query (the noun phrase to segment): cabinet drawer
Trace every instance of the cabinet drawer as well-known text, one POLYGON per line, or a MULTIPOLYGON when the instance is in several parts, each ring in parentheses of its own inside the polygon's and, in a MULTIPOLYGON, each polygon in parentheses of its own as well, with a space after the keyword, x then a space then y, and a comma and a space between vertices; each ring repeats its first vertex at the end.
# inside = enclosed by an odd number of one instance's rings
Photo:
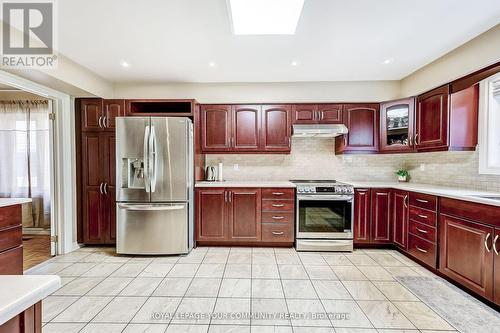
POLYGON ((265 223, 278 223, 276 222, 283 223, 289 223, 293 224, 294 222, 294 213, 288 212, 279 212, 275 213, 271 212, 263 212, 262 215, 262 222, 265 223))
POLYGON ((0 229, 1 229, 13 226, 21 225, 22 223, 22 207, 19 203, 19 205, 8 206, 0 208, 0 229))
POLYGON ((436 268, 436 245, 432 243, 418 237, 414 235, 410 234, 409 237, 409 243, 408 250, 409 254, 425 263, 431 267, 436 268))
POLYGON ((427 240, 431 242, 436 243, 436 230, 434 227, 428 226, 430 225, 420 223, 413 220, 410 220, 409 225, 409 232, 414 235, 416 235, 427 240))
POLYGON ((262 223, 262 242, 293 242, 294 239, 293 234, 293 225, 288 224, 276 223, 262 223))
POLYGON ((0 253, 0 275, 23 275, 23 248, 24 247, 20 246, 0 253))
POLYGON ((14 227, 6 229, 0 231, 0 251, 4 251, 8 249, 22 245, 22 228, 23 227, 19 226, 18 227, 14 227))
POLYGON ((409 201, 410 205, 411 205, 426 209, 433 211, 437 211, 437 197, 435 196, 419 193, 411 192, 410 194, 409 201))
POLYGON ((262 211, 294 211, 295 204, 295 200, 262 200, 262 211))
POLYGON ((410 211, 409 216, 410 220, 412 220, 429 225, 435 227, 436 225, 436 219, 437 221, 436 213, 431 211, 419 208, 414 206, 410 206, 410 211))
POLYGON ((263 188, 262 191, 262 199, 294 199, 295 197, 295 190, 292 188, 263 188))

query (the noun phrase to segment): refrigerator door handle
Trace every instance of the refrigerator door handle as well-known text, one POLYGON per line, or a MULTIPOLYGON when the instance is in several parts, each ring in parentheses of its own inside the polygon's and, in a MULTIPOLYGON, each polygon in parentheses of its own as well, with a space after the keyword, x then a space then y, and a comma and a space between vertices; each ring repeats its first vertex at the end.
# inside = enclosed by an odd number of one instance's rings
POLYGON ((151 161, 150 164, 151 171, 150 175, 151 181, 151 189, 150 187, 151 192, 155 192, 157 179, 157 170, 158 162, 157 145, 155 129, 154 125, 151 125, 150 132, 150 149, 149 147, 151 161))
POLYGON ((150 162, 149 155, 149 145, 150 127, 148 124, 146 127, 145 125, 144 140, 143 149, 144 171, 145 187, 145 191, 149 193, 150 191, 150 175, 149 171, 150 165, 149 167, 150 162))
POLYGON ((136 205, 120 204, 119 203, 118 208, 126 210, 135 211, 167 211, 180 210, 185 208, 185 205, 136 205))

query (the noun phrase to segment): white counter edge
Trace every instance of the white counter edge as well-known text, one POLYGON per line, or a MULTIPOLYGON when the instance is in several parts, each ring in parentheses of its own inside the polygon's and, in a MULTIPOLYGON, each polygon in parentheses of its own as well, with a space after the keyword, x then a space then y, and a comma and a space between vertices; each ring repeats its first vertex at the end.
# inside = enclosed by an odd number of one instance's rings
POLYGON ((0 209, 1 207, 5 207, 32 202, 32 199, 30 198, 0 198, 0 209))
POLYGON ((9 290, 11 294, 4 295, 4 292, 0 293, 0 326, 11 319, 48 296, 61 287, 61 280, 59 276, 55 275, 6 275, 4 276, 0 276, 0 285, 3 290, 9 290), (17 297, 16 293, 20 294, 17 297))

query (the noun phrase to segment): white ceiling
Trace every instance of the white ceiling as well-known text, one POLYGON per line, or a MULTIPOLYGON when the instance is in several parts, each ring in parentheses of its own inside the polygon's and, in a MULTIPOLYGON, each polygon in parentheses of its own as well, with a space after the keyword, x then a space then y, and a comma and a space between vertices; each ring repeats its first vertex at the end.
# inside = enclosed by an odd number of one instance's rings
POLYGON ((299 81, 380 80, 400 79, 494 26, 500 23, 500 0, 306 0, 295 36, 236 36, 231 33, 230 21, 225 0, 151 0, 145 1, 123 0, 73 0, 58 1, 59 21, 59 49, 61 53, 103 77, 114 82, 276 82, 299 81), (130 68, 124 68, 119 64, 123 61, 130 63, 130 68), (392 59, 391 64, 382 64, 387 59, 392 59), (299 66, 290 66, 293 61, 299 62, 299 66), (210 67, 209 62, 214 62, 216 67, 210 67))

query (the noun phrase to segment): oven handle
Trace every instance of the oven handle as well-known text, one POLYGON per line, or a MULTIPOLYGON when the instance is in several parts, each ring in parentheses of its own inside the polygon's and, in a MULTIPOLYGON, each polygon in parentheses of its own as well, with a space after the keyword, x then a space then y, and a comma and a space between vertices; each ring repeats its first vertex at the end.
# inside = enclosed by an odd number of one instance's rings
POLYGON ((303 200, 307 200, 328 201, 352 201, 354 200, 354 196, 346 195, 340 195, 336 196, 328 195, 298 195, 297 198, 298 201, 303 200))

